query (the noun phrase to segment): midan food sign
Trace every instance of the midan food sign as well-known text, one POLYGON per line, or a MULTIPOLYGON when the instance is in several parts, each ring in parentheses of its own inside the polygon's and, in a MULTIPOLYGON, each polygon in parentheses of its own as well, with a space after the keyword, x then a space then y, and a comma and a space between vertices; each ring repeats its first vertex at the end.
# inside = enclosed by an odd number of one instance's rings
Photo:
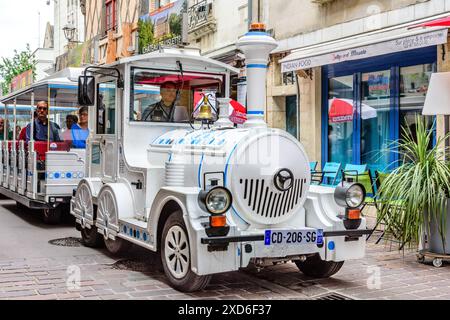
POLYGON ((162 47, 175 47, 187 44, 187 0, 178 0, 140 17, 138 25, 139 39, 139 53, 143 54, 158 50, 162 47))
POLYGON ((284 73, 326 65, 372 57, 392 53, 431 46, 443 44, 447 42, 447 38, 448 30, 446 29, 415 35, 393 40, 382 42, 360 47, 333 52, 316 56, 307 54, 304 58, 295 58, 296 52, 292 53, 292 60, 287 57, 281 61, 282 65, 282 72, 284 73))

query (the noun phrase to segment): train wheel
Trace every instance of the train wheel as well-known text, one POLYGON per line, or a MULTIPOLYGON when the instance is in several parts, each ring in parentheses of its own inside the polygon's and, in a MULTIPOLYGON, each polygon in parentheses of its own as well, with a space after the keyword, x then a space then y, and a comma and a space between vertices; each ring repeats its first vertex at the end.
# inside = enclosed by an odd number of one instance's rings
POLYGON ((192 292, 201 290, 207 286, 212 276, 197 276, 191 269, 191 262, 189 240, 187 230, 180 212, 176 212, 170 216, 166 222, 162 233, 161 244, 161 259, 165 273, 173 287, 183 292, 192 292))
POLYGON ((79 185, 76 192, 73 203, 73 208, 72 206, 73 214, 80 220, 80 225, 83 229, 87 227, 87 225, 95 226, 95 219, 96 209, 93 204, 92 193, 90 188, 87 182, 83 181, 79 185))
POLYGON ((437 268, 441 268, 443 265, 443 260, 438 258, 435 258, 433 261, 433 266, 437 268))
POLYGON ((118 237, 119 230, 118 213, 118 207, 114 191, 110 186, 101 190, 98 199, 97 217, 96 224, 98 228, 103 236, 105 245, 109 252, 114 255, 121 255, 127 252, 130 248, 132 244, 129 242, 118 237))
POLYGON ((61 222, 62 213, 61 208, 61 206, 58 206, 58 207, 50 209, 43 209, 43 219, 44 223, 51 225, 57 224, 61 222))
POLYGON ((83 228, 81 227, 80 233, 81 233, 82 242, 86 247, 97 248, 102 246, 103 244, 103 237, 97 232, 97 228, 93 225, 89 230, 87 227, 83 228))
POLYGON ((335 262, 325 261, 320 258, 320 255, 317 254, 307 258, 306 261, 295 261, 296 265, 300 270, 302 272, 307 276, 314 278, 328 278, 332 276, 338 272, 343 266, 344 262, 335 262))
POLYGON ((122 255, 131 249, 132 243, 129 242, 120 238, 115 237, 117 238, 114 240, 110 239, 106 239, 105 238, 104 243, 107 249, 111 254, 116 255, 122 255))

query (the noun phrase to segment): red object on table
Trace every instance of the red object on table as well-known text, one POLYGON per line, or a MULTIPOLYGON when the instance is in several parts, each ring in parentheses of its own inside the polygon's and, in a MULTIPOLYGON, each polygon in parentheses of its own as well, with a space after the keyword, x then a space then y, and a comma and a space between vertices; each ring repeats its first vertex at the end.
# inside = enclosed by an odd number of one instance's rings
POLYGON ((230 102, 231 108, 230 120, 234 123, 237 124, 242 124, 246 122, 247 120, 247 111, 245 107, 243 105, 236 101, 232 99, 230 102))

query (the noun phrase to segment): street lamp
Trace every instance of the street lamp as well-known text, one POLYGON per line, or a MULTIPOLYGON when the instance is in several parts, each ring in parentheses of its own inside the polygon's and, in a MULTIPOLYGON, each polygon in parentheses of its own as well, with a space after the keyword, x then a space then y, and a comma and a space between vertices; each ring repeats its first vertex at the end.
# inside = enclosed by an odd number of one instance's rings
POLYGON ((75 33, 76 28, 74 26, 70 25, 66 25, 63 29, 65 37, 68 40, 69 44, 71 43, 73 39, 74 39, 75 33))
POLYGON ((450 148, 450 135, 449 137, 450 129, 449 123, 450 117, 450 72, 443 72, 439 73, 433 73, 431 77, 422 114, 425 115, 430 115, 434 116, 439 115, 444 115, 444 134, 446 135, 445 140, 445 151, 446 159, 449 160, 449 156, 448 152, 450 148))

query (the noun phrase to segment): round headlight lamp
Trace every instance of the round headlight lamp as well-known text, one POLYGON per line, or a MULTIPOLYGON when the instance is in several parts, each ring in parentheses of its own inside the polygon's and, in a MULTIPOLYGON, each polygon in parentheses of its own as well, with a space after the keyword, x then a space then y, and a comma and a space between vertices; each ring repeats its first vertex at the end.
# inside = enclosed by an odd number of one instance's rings
POLYGON ((199 197, 199 203, 202 208, 203 209, 213 215, 221 215, 227 212, 230 208, 232 204, 232 196, 231 192, 227 189, 223 187, 215 187, 215 188, 205 191, 200 192, 199 197))
POLYGON ((366 197, 366 193, 365 189, 363 185, 359 183, 344 183, 343 185, 341 184, 336 187, 334 197, 336 202, 339 206, 346 207, 352 209, 359 208, 363 203, 366 197))

